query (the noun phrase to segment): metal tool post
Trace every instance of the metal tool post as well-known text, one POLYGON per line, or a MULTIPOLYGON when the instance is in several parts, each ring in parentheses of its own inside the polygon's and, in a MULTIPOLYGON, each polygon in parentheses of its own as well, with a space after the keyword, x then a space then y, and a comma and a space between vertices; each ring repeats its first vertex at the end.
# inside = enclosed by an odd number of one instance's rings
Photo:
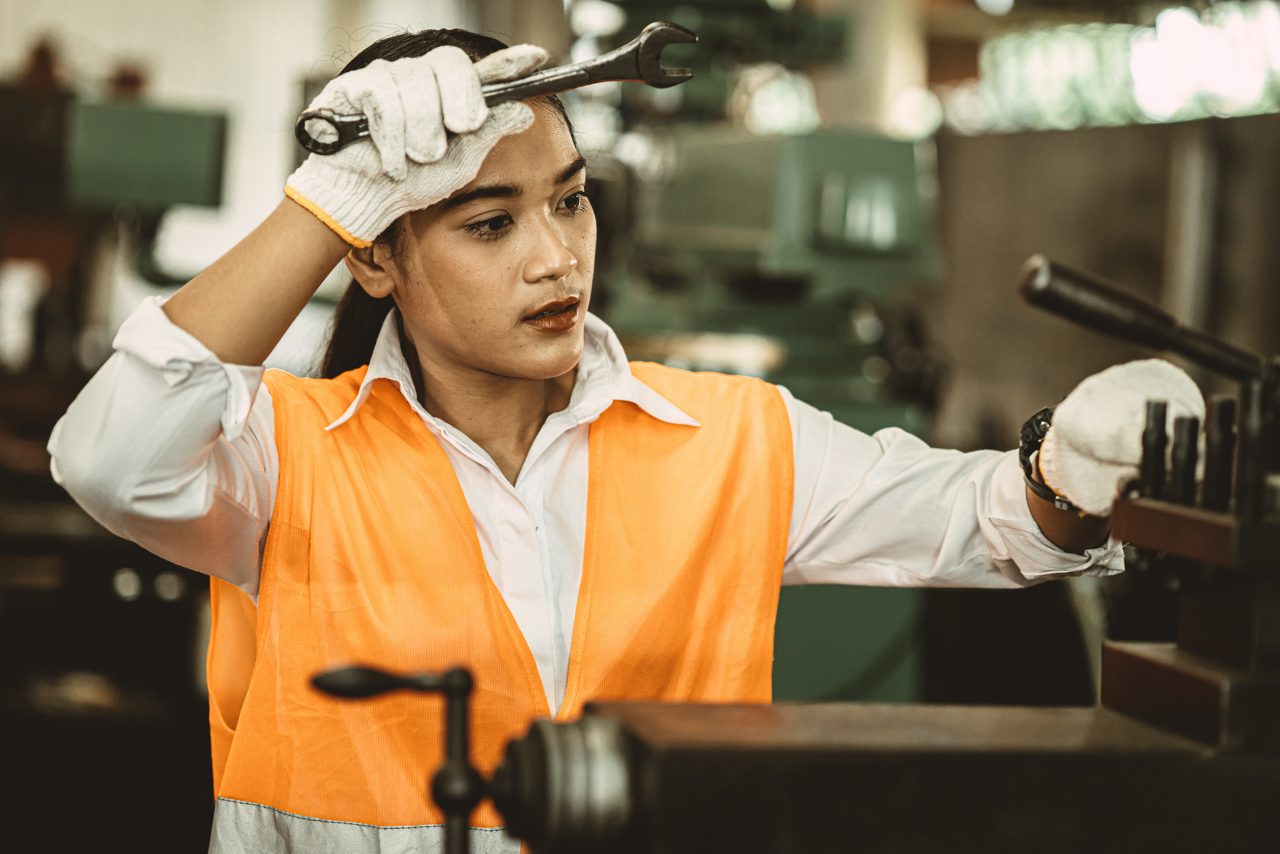
MULTIPOLYGON (((1267 478, 1280 461, 1271 457, 1276 443, 1277 363, 1194 329, 1183 327, 1161 310, 1110 284, 1036 255, 1026 263, 1021 290, 1028 301, 1094 331, 1177 354, 1240 383, 1239 424, 1229 423, 1236 413, 1235 400, 1218 398, 1210 402, 1203 482, 1198 490, 1195 482, 1198 425, 1193 418, 1176 423, 1168 493, 1153 493, 1149 485, 1164 480, 1163 440, 1144 435, 1143 481, 1149 487, 1120 498, 1112 508, 1113 533, 1119 539, 1168 556, 1166 571, 1178 573, 1180 583, 1176 644, 1107 643, 1103 650, 1102 701, 1106 706, 1229 751, 1280 750, 1280 522, 1276 508, 1267 506, 1267 478), (1235 443, 1235 484, 1231 490, 1231 445, 1235 443)), ((1147 434, 1165 431, 1162 413, 1147 424, 1147 434)))

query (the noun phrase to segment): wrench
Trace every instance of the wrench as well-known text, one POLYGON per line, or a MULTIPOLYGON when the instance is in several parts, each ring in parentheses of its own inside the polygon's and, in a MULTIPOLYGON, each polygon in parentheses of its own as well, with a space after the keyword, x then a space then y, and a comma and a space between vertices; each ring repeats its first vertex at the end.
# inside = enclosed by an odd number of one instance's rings
MULTIPOLYGON (((661 51, 669 44, 695 43, 697 35, 683 26, 665 22, 654 22, 645 27, 639 36, 621 47, 595 58, 582 62, 538 72, 527 77, 485 85, 482 90, 487 105, 492 106, 500 103, 564 91, 599 82, 624 81, 644 82, 655 88, 666 88, 692 79, 693 71, 687 68, 667 68, 661 65, 661 51)), ((368 121, 363 114, 337 115, 327 111, 310 111, 302 113, 295 126, 295 137, 305 150, 322 155, 333 154, 350 144, 369 136, 368 121)))

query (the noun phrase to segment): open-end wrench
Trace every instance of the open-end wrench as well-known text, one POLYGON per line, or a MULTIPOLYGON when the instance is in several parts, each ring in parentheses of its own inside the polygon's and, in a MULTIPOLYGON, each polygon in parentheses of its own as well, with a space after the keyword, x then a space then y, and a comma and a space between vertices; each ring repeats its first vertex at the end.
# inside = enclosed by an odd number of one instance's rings
MULTIPOLYGON (((645 27, 641 34, 625 45, 593 59, 536 73, 523 78, 484 85, 482 89, 486 104, 490 106, 505 102, 565 91, 600 82, 632 81, 645 83, 656 88, 668 88, 692 78, 694 72, 687 68, 665 68, 661 62, 661 54, 666 45, 697 42, 697 35, 683 26, 665 22, 654 22, 645 27)), ((350 144, 369 136, 368 120, 363 114, 337 115, 327 111, 307 111, 300 116, 295 126, 295 137, 307 151, 324 155, 335 153, 350 144)))

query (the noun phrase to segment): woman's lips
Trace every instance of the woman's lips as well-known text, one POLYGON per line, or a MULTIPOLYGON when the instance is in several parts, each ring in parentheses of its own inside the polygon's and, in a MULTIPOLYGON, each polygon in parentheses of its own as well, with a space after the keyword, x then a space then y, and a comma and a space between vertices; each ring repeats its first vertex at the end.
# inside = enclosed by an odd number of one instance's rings
POLYGON ((578 303, 574 302, 549 314, 541 314, 526 318, 523 322, 541 331, 550 332, 561 332, 569 330, 576 324, 578 303))
POLYGON ((544 304, 525 316, 525 320, 535 319, 541 315, 547 315, 559 312, 569 307, 578 303, 578 299, 574 296, 569 298, 552 301, 544 304))

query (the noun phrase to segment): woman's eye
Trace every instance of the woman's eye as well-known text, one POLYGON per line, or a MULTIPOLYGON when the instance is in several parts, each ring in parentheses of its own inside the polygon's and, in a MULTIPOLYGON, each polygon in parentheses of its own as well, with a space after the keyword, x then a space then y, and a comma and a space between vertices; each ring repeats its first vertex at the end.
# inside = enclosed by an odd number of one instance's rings
POLYGON ((579 191, 570 195, 563 200, 562 204, 567 211, 571 213, 578 213, 585 209, 588 203, 586 195, 584 191, 579 191))
POLYGON ((504 230, 511 224, 512 220, 508 214, 502 214, 482 221, 465 225, 464 229, 482 239, 493 239, 501 235, 504 230))

